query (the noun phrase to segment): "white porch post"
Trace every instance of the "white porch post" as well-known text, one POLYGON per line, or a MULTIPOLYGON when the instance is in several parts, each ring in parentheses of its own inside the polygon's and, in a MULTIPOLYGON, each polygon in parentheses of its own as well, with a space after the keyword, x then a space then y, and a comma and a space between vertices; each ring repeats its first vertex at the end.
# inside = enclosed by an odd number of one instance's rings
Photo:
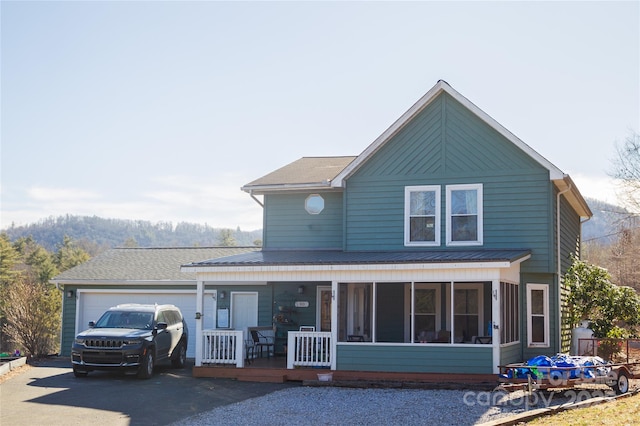
POLYGON ((204 314, 203 310, 204 306, 204 282, 199 280, 197 281, 196 296, 196 317, 195 344, 195 349, 196 353, 195 360, 195 366, 202 366, 203 338, 203 324, 204 314))
POLYGON ((498 367, 500 363, 500 331, 502 326, 500 323, 501 313, 500 298, 501 300, 500 289, 500 280, 493 280, 492 283, 492 329, 491 333, 492 337, 493 361, 493 373, 498 375, 500 371, 498 367))
POLYGON ((336 359, 338 335, 338 328, 339 330, 338 321, 338 284, 336 281, 332 281, 332 286, 331 295, 332 299, 331 308, 331 340, 330 357, 331 363, 330 370, 336 370, 336 359))

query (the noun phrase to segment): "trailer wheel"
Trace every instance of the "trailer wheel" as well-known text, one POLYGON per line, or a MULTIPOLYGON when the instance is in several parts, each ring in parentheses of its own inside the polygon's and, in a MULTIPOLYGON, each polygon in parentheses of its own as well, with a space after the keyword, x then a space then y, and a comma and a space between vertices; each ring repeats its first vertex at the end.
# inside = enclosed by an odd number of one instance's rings
POLYGON ((628 373, 623 369, 619 369, 617 375, 617 380, 613 387, 614 391, 618 394, 623 394, 629 392, 629 378, 628 373))

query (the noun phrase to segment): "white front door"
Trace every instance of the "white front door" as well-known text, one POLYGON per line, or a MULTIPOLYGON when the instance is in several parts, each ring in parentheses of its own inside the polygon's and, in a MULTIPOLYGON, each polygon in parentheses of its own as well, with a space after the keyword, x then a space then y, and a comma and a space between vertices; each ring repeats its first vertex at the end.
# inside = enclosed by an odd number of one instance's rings
POLYGON ((246 335, 247 327, 251 327, 258 326, 258 292, 231 292, 231 327, 236 330, 244 330, 246 335))

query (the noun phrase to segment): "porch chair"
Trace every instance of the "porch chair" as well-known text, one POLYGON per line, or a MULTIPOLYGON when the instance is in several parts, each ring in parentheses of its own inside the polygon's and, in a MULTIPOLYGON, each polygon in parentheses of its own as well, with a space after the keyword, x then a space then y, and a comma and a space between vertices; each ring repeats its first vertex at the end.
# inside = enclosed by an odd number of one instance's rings
POLYGON ((267 348, 267 355, 269 359, 271 351, 275 346, 274 339, 270 336, 266 336, 261 333, 257 330, 250 330, 253 342, 254 349, 259 349, 260 357, 262 357, 264 348, 267 348))
POLYGON ((256 347, 255 347, 252 339, 246 339, 244 343, 245 349, 245 359, 247 363, 247 364, 251 364, 252 361, 255 357, 255 351, 256 347))

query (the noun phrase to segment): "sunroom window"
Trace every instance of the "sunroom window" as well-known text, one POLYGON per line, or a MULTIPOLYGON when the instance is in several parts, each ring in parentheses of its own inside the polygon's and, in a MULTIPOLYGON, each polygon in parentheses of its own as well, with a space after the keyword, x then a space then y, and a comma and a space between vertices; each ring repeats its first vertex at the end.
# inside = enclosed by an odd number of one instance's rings
POLYGON ((440 245, 440 186, 411 186, 405 188, 405 245, 426 246, 440 245))
POLYGON ((482 286, 479 284, 456 284, 454 292, 454 342, 459 343, 473 342, 473 337, 484 335, 482 311, 482 286))
POLYGON ((482 189, 482 184, 475 184, 471 185, 450 185, 446 187, 446 205, 447 219, 446 223, 447 241, 447 245, 481 245, 483 240, 482 189))
POLYGON ((339 341, 362 342, 368 342, 372 341, 373 316, 373 283, 346 283, 339 285, 339 297, 338 301, 339 321, 339 341))
POLYGON ((441 320, 440 313, 441 309, 440 284, 425 284, 415 283, 414 314, 414 327, 416 334, 416 342, 424 343, 435 342, 438 338, 438 333, 441 327, 441 320))
POLYGON ((519 330, 520 326, 519 315, 519 287, 517 284, 502 282, 500 283, 501 329, 501 337, 500 342, 505 344, 519 341, 519 330))

